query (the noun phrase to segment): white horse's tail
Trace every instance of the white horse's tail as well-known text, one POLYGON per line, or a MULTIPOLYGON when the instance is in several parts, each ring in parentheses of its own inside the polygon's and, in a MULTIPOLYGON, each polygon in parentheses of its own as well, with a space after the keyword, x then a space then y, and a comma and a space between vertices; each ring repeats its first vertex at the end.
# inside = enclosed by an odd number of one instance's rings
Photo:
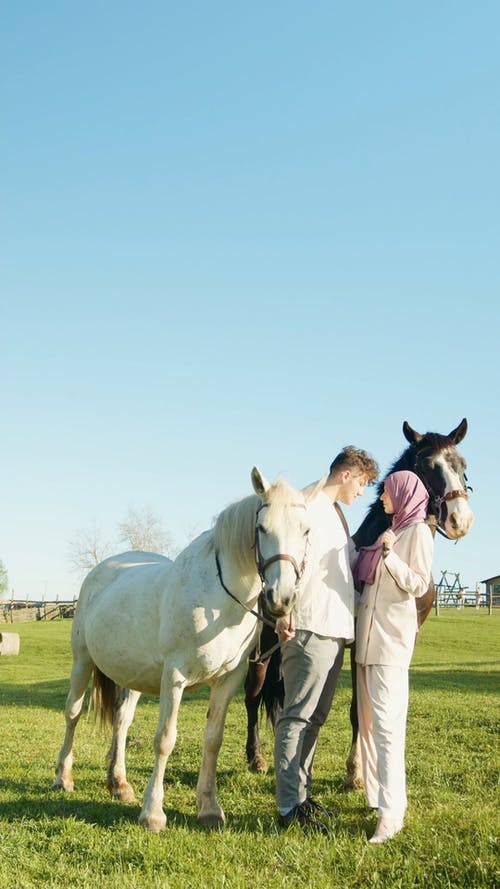
POLYGON ((107 676, 96 666, 94 666, 93 673, 93 685, 90 706, 94 708, 96 719, 100 717, 101 726, 108 724, 112 726, 117 693, 117 687, 114 681, 107 676))

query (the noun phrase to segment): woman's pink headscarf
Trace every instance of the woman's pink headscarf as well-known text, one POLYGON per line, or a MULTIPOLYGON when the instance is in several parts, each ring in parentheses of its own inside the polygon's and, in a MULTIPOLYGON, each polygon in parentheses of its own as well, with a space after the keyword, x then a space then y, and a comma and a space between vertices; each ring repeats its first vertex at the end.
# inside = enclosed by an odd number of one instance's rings
MULTIPOLYGON (((410 471, 404 470, 392 473, 385 479, 384 486, 390 497, 394 508, 391 530, 396 534, 404 528, 411 524, 426 521, 429 496, 423 484, 417 475, 410 471)), ((361 547, 358 559, 354 567, 353 574, 355 582, 373 583, 377 566, 381 556, 381 534, 374 545, 367 547, 361 547)))

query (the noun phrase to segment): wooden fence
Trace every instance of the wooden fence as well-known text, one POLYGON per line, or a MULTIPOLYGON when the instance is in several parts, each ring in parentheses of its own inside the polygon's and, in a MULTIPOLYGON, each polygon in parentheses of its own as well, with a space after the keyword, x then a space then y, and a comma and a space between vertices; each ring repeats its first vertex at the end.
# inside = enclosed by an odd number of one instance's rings
POLYGON ((7 600, 0 600, 0 622, 10 623, 37 620, 49 620, 71 618, 74 616, 77 601, 76 596, 74 599, 65 601, 59 600, 48 602, 44 601, 18 600, 13 599, 7 600))

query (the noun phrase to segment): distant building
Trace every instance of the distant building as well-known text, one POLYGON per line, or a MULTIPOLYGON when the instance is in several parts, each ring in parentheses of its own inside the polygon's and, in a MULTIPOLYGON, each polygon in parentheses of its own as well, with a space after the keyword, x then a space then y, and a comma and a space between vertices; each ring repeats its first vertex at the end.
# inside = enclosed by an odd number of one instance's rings
POLYGON ((500 575, 499 575, 483 580, 480 582, 486 584, 486 594, 487 602, 493 605, 500 605, 500 575))

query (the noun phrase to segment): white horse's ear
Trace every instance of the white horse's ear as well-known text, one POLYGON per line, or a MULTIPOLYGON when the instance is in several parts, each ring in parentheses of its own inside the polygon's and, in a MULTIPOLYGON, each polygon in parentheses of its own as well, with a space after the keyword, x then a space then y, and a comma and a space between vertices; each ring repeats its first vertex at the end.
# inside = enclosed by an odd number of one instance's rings
POLYGON ((251 477, 252 483, 255 493, 262 497, 270 488, 270 484, 261 473, 259 469, 254 466, 251 473, 251 477))
POLYGON ((324 487, 328 476, 326 474, 318 481, 307 486, 302 490, 306 503, 312 502, 317 496, 324 487))

